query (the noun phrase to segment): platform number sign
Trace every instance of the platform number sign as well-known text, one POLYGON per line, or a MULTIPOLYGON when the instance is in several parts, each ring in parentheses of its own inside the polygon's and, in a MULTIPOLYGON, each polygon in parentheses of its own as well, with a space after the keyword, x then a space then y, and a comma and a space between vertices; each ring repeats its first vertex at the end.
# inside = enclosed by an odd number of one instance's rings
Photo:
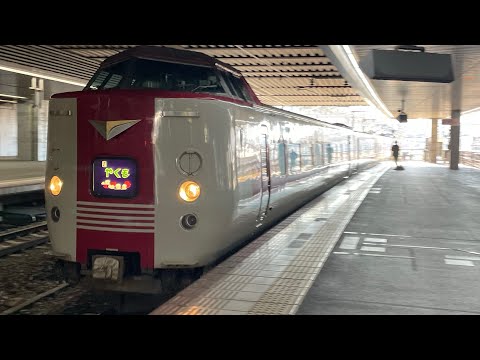
POLYGON ((133 159, 117 158, 103 158, 101 159, 96 159, 93 164, 93 184, 92 191, 95 196, 104 197, 112 197, 129 198, 135 196, 137 192, 136 167, 136 163, 133 159))

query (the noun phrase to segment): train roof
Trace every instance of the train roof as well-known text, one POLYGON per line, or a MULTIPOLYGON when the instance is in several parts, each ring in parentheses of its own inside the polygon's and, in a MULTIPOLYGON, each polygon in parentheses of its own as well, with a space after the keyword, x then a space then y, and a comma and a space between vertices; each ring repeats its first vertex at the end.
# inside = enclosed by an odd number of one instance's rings
POLYGON ((133 58, 138 58, 159 61, 164 61, 184 64, 201 66, 212 67, 219 65, 236 74, 241 75, 240 72, 228 64, 222 62, 210 56, 198 52, 187 50, 183 50, 174 48, 148 45, 144 45, 127 49, 104 60, 100 66, 100 69, 107 67, 116 63, 124 61, 133 58))

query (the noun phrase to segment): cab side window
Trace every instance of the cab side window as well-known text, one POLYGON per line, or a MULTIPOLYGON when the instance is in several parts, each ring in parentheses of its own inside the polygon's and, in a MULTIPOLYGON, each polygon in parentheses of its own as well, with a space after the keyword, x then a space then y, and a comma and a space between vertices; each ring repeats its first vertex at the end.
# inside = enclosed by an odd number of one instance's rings
POLYGON ((247 101, 251 102, 252 100, 240 78, 237 77, 231 73, 227 72, 224 72, 225 81, 230 90, 232 94, 232 95, 245 101, 247 101))

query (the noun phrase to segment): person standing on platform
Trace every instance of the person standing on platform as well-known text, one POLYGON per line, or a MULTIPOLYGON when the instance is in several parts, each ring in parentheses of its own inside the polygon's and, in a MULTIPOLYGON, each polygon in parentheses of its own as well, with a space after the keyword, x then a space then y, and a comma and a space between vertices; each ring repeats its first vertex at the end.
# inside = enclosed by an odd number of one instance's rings
POLYGON ((395 162, 396 166, 398 166, 398 159, 399 151, 400 149, 398 143, 397 145, 397 141, 395 141, 395 143, 392 147, 392 152, 395 162))

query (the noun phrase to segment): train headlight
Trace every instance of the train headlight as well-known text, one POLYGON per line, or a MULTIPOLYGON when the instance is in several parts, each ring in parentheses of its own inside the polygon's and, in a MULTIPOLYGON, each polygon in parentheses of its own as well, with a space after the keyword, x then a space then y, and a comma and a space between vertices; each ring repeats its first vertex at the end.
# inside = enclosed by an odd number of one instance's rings
POLYGON ((191 202, 196 201, 200 194, 200 185, 193 181, 186 181, 181 184, 181 185, 179 189, 179 195, 183 200, 187 202, 191 202))
POLYGON ((63 181, 57 176, 53 176, 50 181, 50 183, 49 188, 52 195, 56 196, 60 194, 63 185, 63 181))

